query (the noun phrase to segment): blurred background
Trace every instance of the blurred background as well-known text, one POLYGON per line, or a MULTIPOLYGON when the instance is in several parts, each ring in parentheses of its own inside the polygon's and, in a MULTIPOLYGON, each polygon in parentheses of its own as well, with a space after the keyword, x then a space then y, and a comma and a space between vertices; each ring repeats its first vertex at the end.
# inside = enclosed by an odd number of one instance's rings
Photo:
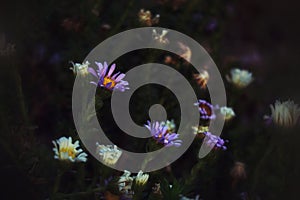
MULTIPOLYGON (((246 89, 239 91, 233 90, 229 83, 225 83, 229 107, 233 107, 237 116, 224 127, 222 138, 229 139, 228 150, 211 154, 202 161, 197 161, 197 147, 191 148, 169 169, 162 169, 156 176, 164 175, 170 181, 174 179, 189 182, 187 196, 199 194, 202 199, 298 199, 299 179, 299 126, 292 129, 281 129, 266 125, 263 116, 271 112, 269 106, 277 100, 285 101, 289 99, 300 102, 298 73, 300 64, 299 57, 300 53, 298 20, 300 16, 296 0, 281 1, 193 0, 129 0, 125 1, 83 0, 64 1, 52 0, 36 0, 18 1, 13 0, 0 2, 0 46, 1 50, 0 121, 1 140, 0 147, 2 154, 0 161, 1 190, 0 199, 100 199, 105 188, 97 177, 110 177, 121 173, 109 169, 90 156, 91 163, 75 166, 65 175, 57 194, 52 190, 60 163, 53 159, 52 140, 65 136, 77 137, 72 116, 72 89, 75 77, 70 69, 70 61, 81 63, 91 50, 108 37, 125 30, 146 26, 139 22, 138 13, 143 8, 161 16, 156 26, 173 29, 184 33, 193 38, 203 46, 214 60, 220 71, 224 80, 232 68, 247 69, 253 73, 254 81, 246 89), (245 176, 234 173, 237 161, 241 163, 245 176), (103 188, 99 191, 91 188, 103 188)), ((148 51, 141 51, 138 58, 133 54, 128 54, 116 61, 119 70, 125 72, 136 65, 148 62, 148 51)), ((117 133, 121 130, 115 130, 111 114, 108 106, 102 111, 108 115, 100 114, 97 119, 111 132, 117 133)), ((138 114, 139 108, 138 100, 142 101, 146 96, 142 89, 137 95, 136 106, 132 106, 132 112, 138 114)), ((128 146, 130 139, 121 140, 114 138, 119 145, 128 146)), ((136 116, 137 123, 142 123, 147 117, 145 112, 143 116, 136 116)), ((176 108, 171 107, 170 111, 176 122, 176 108)), ((163 57, 157 57, 163 63, 163 57)))

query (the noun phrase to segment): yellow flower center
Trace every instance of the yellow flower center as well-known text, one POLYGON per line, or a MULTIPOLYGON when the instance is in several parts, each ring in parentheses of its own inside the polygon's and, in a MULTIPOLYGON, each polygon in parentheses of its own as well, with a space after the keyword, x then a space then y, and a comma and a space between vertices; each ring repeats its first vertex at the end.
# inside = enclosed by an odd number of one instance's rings
POLYGON ((60 153, 68 153, 68 156, 74 159, 76 155, 75 153, 75 149, 73 148, 61 148, 60 151, 60 153))
POLYGON ((116 83, 116 82, 109 77, 104 77, 103 85, 105 86, 110 83, 111 83, 110 87, 108 88, 110 89, 114 87, 115 87, 116 83))

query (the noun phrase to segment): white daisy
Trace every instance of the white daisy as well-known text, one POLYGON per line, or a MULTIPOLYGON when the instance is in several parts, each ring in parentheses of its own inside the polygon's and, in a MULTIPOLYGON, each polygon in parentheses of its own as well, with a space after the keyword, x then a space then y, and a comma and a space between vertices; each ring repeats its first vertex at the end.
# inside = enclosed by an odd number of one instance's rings
POLYGON ((233 69, 229 72, 231 73, 231 77, 230 78, 227 74, 226 78, 229 82, 233 84, 237 87, 239 88, 243 88, 249 85, 253 80, 252 73, 246 70, 237 69, 233 69))
POLYGON ((160 34, 154 29, 153 28, 152 35, 154 40, 160 43, 164 44, 168 44, 169 42, 169 41, 166 37, 166 36, 168 32, 167 30, 162 30, 162 33, 160 34))
POLYGON ((229 120, 235 116, 235 113, 232 108, 224 106, 225 107, 221 107, 220 109, 220 113, 224 116, 225 120, 229 120))
POLYGON ((98 143, 96 143, 97 147, 96 151, 97 153, 100 157, 103 162, 108 165, 115 165, 116 163, 119 159, 122 154, 122 151, 119 150, 116 145, 101 145, 98 143))
POLYGON ((89 74, 88 69, 88 67, 90 63, 87 60, 86 62, 81 64, 79 63, 75 63, 71 61, 70 63, 74 66, 69 69, 73 70, 74 74, 81 75, 81 76, 85 76, 89 74))
POLYGON ((274 105, 270 105, 271 111, 271 116, 265 116, 266 119, 270 119, 276 124, 280 126, 286 127, 290 127, 296 125, 297 122, 300 115, 300 110, 299 106, 292 101, 289 100, 281 103, 280 101, 276 101, 274 105))
POLYGON ((55 154, 53 158, 65 161, 78 162, 86 162, 87 160, 87 154, 83 152, 83 150, 79 148, 79 141, 75 141, 74 145, 72 142, 72 138, 71 137, 67 138, 65 137, 61 137, 61 138, 55 141, 53 141, 51 142, 55 145, 54 146, 53 150, 55 154))

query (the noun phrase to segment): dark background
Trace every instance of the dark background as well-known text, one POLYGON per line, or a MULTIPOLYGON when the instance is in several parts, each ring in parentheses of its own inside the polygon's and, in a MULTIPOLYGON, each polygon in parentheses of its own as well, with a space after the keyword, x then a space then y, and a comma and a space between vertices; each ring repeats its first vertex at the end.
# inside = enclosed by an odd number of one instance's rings
MULTIPOLYGON (((245 1, 187 1, 175 8, 170 2, 163 5, 153 1, 123 1, 81 1, 31 0, 27 1, 0 1, 0 32, 5 34, 7 42, 15 44, 16 52, 9 56, 1 56, 0 90, 1 114, 1 165, 0 170, 3 199, 29 198, 34 199, 44 199, 49 198, 57 165, 53 160, 51 141, 64 135, 77 136, 73 123, 71 108, 71 96, 74 77, 69 69, 69 61, 81 62, 95 46, 106 38, 124 30, 140 27, 136 16, 141 7, 161 15, 159 26, 181 31, 194 38, 205 47, 215 61, 224 78, 232 67, 242 67, 252 72, 256 81, 238 95, 226 85, 229 105, 234 107, 239 117, 225 128, 224 137, 231 141, 228 153, 222 153, 215 167, 203 175, 211 176, 209 180, 200 181, 194 192, 201 192, 205 199, 233 199, 234 194, 246 191, 252 199, 297 199, 299 184, 298 140, 299 128, 291 130, 282 130, 266 127, 263 121, 263 115, 270 113, 269 105, 278 100, 293 100, 300 103, 298 74, 300 65, 299 30, 298 21, 300 17, 298 1, 261 1, 257 0, 245 1), (238 191, 229 189, 229 178, 225 175, 236 160, 246 163, 249 178, 242 189, 238 191), (274 144, 278 148, 265 159, 263 155, 274 144), (98 16, 91 12, 91 7, 100 12, 98 16), (109 24, 112 29, 106 30, 102 24, 109 24), (217 28, 209 28, 215 19, 217 28), (69 29, 66 24, 66 20, 73 23, 69 29), (276 157, 278 152, 287 156, 276 157)), ((183 176, 178 171, 190 170, 192 163, 173 171, 178 177, 183 176)), ((129 64, 138 62, 131 57, 129 64)), ((182 160, 188 160, 190 156, 186 155, 182 160)), ((67 188, 68 193, 77 191, 67 188)), ((85 191, 85 186, 80 187, 85 191)))

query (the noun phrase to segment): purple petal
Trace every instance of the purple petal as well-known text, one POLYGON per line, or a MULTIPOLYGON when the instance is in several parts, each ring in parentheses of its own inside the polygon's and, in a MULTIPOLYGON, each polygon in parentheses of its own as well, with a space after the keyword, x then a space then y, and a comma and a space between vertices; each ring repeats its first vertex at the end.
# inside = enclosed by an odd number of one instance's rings
POLYGON ((114 80, 117 82, 118 82, 124 78, 125 76, 125 74, 121 74, 114 80))
POLYGON ((168 139, 168 140, 172 141, 178 138, 179 135, 174 133, 173 134, 169 134, 166 136, 168 139))
POLYGON ((106 62, 104 62, 104 67, 101 73, 101 76, 105 76, 108 68, 108 66, 106 62))
POLYGON ((101 71, 103 70, 103 66, 102 63, 98 62, 95 62, 95 63, 98 67, 100 72, 101 71))
POLYGON ((114 63, 110 68, 109 72, 108 72, 107 76, 110 77, 115 69, 116 65, 114 63))
POLYGON ((118 72, 112 76, 112 79, 114 79, 121 73, 119 72, 118 72))
POLYGON ((93 68, 89 67, 88 70, 88 72, 92 74, 94 76, 98 78, 98 76, 96 72, 93 68))
POLYGON ((111 87, 112 83, 112 82, 110 82, 106 84, 106 88, 110 89, 109 88, 111 87))
POLYGON ((97 86, 98 84, 96 82, 92 81, 89 83, 93 84, 97 86))

